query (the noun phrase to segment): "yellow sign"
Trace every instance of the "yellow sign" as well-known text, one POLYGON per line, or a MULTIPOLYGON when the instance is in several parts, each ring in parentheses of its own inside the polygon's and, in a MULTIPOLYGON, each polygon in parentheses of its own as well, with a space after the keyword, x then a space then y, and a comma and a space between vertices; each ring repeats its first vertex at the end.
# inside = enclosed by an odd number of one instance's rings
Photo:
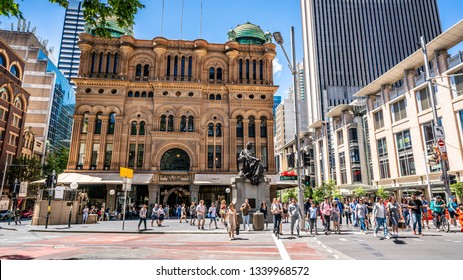
POLYGON ((132 179, 133 177, 133 169, 126 168, 122 167, 120 167, 120 177, 124 177, 132 179))

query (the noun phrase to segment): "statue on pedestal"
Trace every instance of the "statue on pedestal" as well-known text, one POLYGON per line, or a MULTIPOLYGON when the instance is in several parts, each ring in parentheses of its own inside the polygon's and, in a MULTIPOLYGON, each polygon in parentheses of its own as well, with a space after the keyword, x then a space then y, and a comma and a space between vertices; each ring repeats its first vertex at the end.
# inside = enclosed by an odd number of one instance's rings
POLYGON ((250 180, 252 185, 259 185, 260 180, 264 175, 264 168, 261 162, 261 160, 256 157, 251 151, 254 146, 254 142, 249 142, 246 144, 246 148, 241 151, 238 160, 239 165, 240 163, 240 171, 239 176, 246 179, 250 180))

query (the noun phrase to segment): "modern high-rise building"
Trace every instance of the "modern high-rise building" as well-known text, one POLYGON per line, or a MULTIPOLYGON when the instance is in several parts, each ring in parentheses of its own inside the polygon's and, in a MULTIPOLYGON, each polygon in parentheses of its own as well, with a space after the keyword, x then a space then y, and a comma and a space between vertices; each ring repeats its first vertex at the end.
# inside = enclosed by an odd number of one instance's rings
POLYGON ((78 76, 80 57, 80 50, 77 44, 79 39, 78 35, 84 31, 85 25, 85 21, 83 15, 83 6, 82 8, 83 1, 69 1, 69 5, 66 9, 59 55, 58 63, 58 67, 68 81, 72 81, 70 79, 78 76))
POLYGON ((330 107, 350 103, 354 93, 374 80, 398 63, 417 50, 420 36, 424 36, 427 42, 439 35, 441 31, 441 27, 436 0, 323 0, 301 0, 301 4, 304 52, 304 65, 306 80, 307 101, 309 105, 309 116, 311 124, 317 120, 323 120, 330 107))

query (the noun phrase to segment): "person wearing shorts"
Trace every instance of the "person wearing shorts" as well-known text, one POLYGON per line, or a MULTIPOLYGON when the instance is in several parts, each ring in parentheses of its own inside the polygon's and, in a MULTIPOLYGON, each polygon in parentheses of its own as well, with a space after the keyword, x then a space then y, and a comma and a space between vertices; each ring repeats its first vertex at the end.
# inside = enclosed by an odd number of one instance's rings
POLYGON ((162 226, 162 223, 165 217, 165 212, 163 207, 161 206, 163 205, 159 205, 158 210, 158 218, 157 223, 159 227, 162 226))
POLYGON ((151 227, 155 226, 154 225, 155 220, 157 223, 158 217, 158 206, 156 203, 152 209, 151 216, 151 227))
POLYGON ((197 207, 196 208, 196 213, 198 221, 198 229, 200 229, 204 230, 205 218, 206 211, 204 203, 203 199, 202 201, 201 199, 197 207))

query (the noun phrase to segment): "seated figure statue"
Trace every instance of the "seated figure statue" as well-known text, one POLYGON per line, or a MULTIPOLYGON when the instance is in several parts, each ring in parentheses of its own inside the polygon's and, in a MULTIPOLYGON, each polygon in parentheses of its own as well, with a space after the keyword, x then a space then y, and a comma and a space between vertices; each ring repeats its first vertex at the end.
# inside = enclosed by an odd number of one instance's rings
POLYGON ((240 165, 240 171, 239 176, 243 178, 249 179, 253 185, 259 185, 260 180, 263 176, 264 168, 260 160, 254 156, 254 155, 251 151, 254 145, 254 142, 248 142, 245 149, 241 151, 239 156, 238 161, 240 165))

